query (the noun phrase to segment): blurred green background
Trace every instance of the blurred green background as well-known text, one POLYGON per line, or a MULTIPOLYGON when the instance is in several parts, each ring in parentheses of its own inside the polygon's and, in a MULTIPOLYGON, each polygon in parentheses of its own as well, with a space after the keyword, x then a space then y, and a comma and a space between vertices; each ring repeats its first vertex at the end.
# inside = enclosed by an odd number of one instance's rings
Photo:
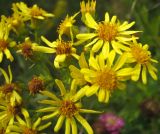
MULTIPOLYGON (((108 112, 112 112, 124 118, 125 122, 125 126, 121 133, 124 134, 160 134, 160 81, 155 81, 148 77, 148 81, 147 85, 144 85, 140 82, 128 82, 127 90, 123 91, 118 91, 113 93, 110 100, 109 104, 100 104, 96 101, 86 104, 86 107, 94 107, 94 109, 100 110, 108 112)), ((140 35, 140 41, 144 44, 149 44, 151 52, 153 57, 159 61, 160 57, 160 1, 158 0, 97 0, 96 15, 96 20, 103 20, 105 12, 108 11, 112 15, 117 15, 120 20, 136 21, 134 28, 136 30, 140 30, 144 31, 140 35)), ((54 18, 49 20, 42 25, 41 31, 40 35, 44 35, 50 40, 55 40, 58 36, 56 32, 58 26, 61 21, 67 14, 72 15, 77 12, 78 12, 80 8, 79 4, 81 0, 24 0, 25 3, 30 6, 36 4, 47 11, 55 14, 54 18)), ((53 81, 53 79, 58 77, 61 78, 60 74, 64 74, 63 70, 55 73, 55 71, 48 62, 47 56, 42 56, 44 62, 38 61, 34 64, 18 58, 12 65, 13 75, 15 80, 23 83, 27 83, 28 80, 32 78, 33 75, 40 75, 39 72, 47 78, 48 82, 53 81)), ((8 16, 12 14, 11 7, 13 2, 20 2, 17 0, 0 0, 0 15, 4 15, 8 16)), ((93 123, 98 119, 98 115, 88 117, 91 123, 93 123)), ((84 24, 80 22, 80 16, 75 24, 79 26, 84 24)), ((0 66, 5 68, 8 64, 8 62, 3 62, 0 66)), ((159 62, 157 65, 158 70, 158 77, 160 78, 159 74, 160 68, 159 62)), ((30 99, 31 104, 36 103, 34 98, 30 99)), ((51 83, 48 88, 50 88, 54 85, 51 83)), ((0 79, 1 84, 2 83, 3 79, 0 79)), ((30 105, 30 107, 35 107, 32 105, 30 105)), ((23 84, 25 86, 28 84, 23 84)), ((96 99, 93 97, 95 101, 96 99)))

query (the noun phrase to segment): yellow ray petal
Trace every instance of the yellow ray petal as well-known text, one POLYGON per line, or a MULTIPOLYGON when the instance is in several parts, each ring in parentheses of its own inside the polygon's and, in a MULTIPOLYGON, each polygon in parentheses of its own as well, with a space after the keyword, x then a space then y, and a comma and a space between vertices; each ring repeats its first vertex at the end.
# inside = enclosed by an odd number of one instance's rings
POLYGON ((8 66, 9 76, 9 81, 11 84, 12 80, 12 73, 10 65, 8 66))
POLYGON ((114 50, 113 50, 109 53, 108 57, 107 64, 108 65, 111 67, 114 61, 116 54, 114 50))
POLYGON ((44 53, 55 53, 57 51, 55 49, 47 47, 35 45, 32 45, 33 52, 34 51, 36 51, 44 53))
POLYGON ((88 65, 86 60, 85 57, 84 53, 82 52, 79 59, 79 64, 80 68, 88 68, 88 65))
POLYGON ((14 59, 9 50, 7 49, 5 49, 4 52, 7 58, 8 59, 12 62, 14 59))
POLYGON ((96 43, 96 42, 100 39, 96 38, 94 39, 89 43, 85 45, 86 48, 96 43))
POLYGON ((94 38, 94 37, 98 35, 94 33, 86 33, 84 34, 80 34, 76 35, 76 37, 77 39, 86 40, 94 38))
POLYGON ((49 122, 45 124, 38 127, 37 130, 38 131, 42 131, 42 130, 47 128, 48 127, 53 123, 49 122))
POLYGON ((94 94, 98 91, 99 87, 100 86, 94 85, 93 85, 87 89, 86 92, 86 96, 88 97, 94 94))
POLYGON ((2 62, 3 58, 3 53, 4 52, 0 51, 0 64, 2 62))
POLYGON ((105 22, 109 23, 108 22, 110 21, 109 14, 107 11, 105 14, 105 22))
POLYGON ((117 76, 128 76, 132 75, 133 71, 133 68, 123 68, 117 71, 116 72, 117 76))
POLYGON ((105 97, 105 101, 103 102, 107 103, 109 100, 110 96, 110 92, 106 90, 105 97))
POLYGON ((143 66, 142 69, 142 81, 145 85, 147 83, 147 79, 146 72, 147 74, 146 70, 146 66, 143 66))
POLYGON ((75 120, 72 116, 71 121, 72 134, 77 134, 77 125, 75 120))
POLYGON ((85 109, 80 109, 80 112, 83 113, 92 113, 90 114, 94 113, 92 114, 98 114, 102 112, 93 110, 85 109))
POLYGON ((66 90, 63 83, 61 83, 63 82, 57 79, 55 81, 60 90, 62 97, 65 93, 66 95, 66 90))
POLYGON ((111 43, 113 48, 117 53, 121 55, 122 53, 122 52, 119 47, 116 41, 113 40, 111 43))
POLYGON ((86 86, 82 88, 74 95, 73 101, 75 102, 82 98, 86 93, 86 91, 89 87, 90 86, 86 86))
POLYGON ((56 97, 57 96, 52 93, 48 91, 40 91, 43 95, 48 96, 48 97, 53 99, 54 100, 60 101, 60 99, 56 97))
POLYGON ((42 41, 44 42, 49 46, 54 48, 57 47, 57 42, 56 41, 52 42, 48 41, 45 37, 41 36, 42 41))
POLYGON ((147 64, 147 66, 149 73, 154 80, 155 80, 159 79, 157 77, 157 73, 156 75, 157 69, 155 67, 150 64, 147 64))
POLYGON ((68 118, 66 118, 65 125, 65 134, 70 134, 70 119, 68 118))
POLYGON ((131 23, 119 26, 118 31, 124 31, 128 29, 134 25, 135 23, 136 22, 131 22, 131 23))
POLYGON ((105 100, 105 89, 100 89, 98 93, 98 101, 100 102, 104 102, 105 100))
POLYGON ((109 43, 110 42, 105 42, 102 49, 102 53, 104 58, 106 59, 108 56, 110 48, 109 43))
POLYGON ((94 57, 90 57, 89 61, 89 65, 95 69, 96 70, 100 70, 100 68, 98 64, 96 59, 94 57))
POLYGON ((55 57, 55 61, 58 62, 64 62, 66 58, 66 55, 64 54, 60 54, 62 55, 58 55, 55 57))
POLYGON ((33 124, 32 128, 35 129, 39 126, 37 125, 40 125, 41 121, 41 118, 38 118, 33 124))
POLYGON ((44 116, 43 115, 42 120, 47 120, 52 118, 59 114, 59 111, 56 111, 52 113, 44 116))
POLYGON ((98 52, 100 48, 101 48, 103 44, 103 40, 99 40, 93 45, 92 50, 94 52, 98 52))
POLYGON ((131 78, 133 81, 137 81, 139 78, 141 69, 141 65, 139 64, 137 64, 133 69, 133 76, 132 74, 131 78))
POLYGON ((116 62, 114 66, 113 67, 114 70, 116 71, 120 69, 125 63, 127 59, 127 53, 123 53, 116 62))
POLYGON ((4 77, 7 84, 8 83, 9 85, 10 81, 9 77, 5 71, 5 69, 4 71, 1 67, 0 70, 4 77))
POLYGON ((56 107, 49 107, 45 108, 42 108, 36 111, 37 112, 52 112, 56 110, 58 108, 56 107))
POLYGON ((116 22, 117 16, 113 16, 111 19, 111 23, 115 24, 114 23, 116 22))
POLYGON ((61 115, 59 116, 61 117, 59 117, 57 122, 54 128, 54 132, 58 132, 62 126, 65 118, 65 116, 61 115))
POLYGON ((91 28, 96 29, 97 29, 98 25, 91 15, 88 13, 85 14, 86 19, 86 23, 87 21, 86 25, 91 28))
POLYGON ((76 118, 81 124, 85 129, 86 130, 88 134, 93 134, 93 131, 91 127, 88 123, 81 115, 77 114, 75 116, 76 118))

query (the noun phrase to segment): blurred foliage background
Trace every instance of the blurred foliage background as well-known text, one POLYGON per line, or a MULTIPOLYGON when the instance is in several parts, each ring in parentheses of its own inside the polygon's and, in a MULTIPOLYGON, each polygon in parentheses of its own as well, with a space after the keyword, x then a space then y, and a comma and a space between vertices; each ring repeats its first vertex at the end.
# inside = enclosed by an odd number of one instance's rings
MULTIPOLYGON (((92 101, 91 103, 87 103, 86 106, 88 108, 94 107, 94 109, 115 113, 120 116, 124 118, 125 122, 125 126, 121 133, 124 134, 159 134, 160 130, 160 80, 156 81, 152 80, 149 76, 147 85, 144 85, 140 82, 128 82, 127 90, 123 91, 117 91, 113 93, 108 104, 103 104, 99 105, 98 101, 92 101)), ((160 57, 160 1, 158 0, 97 0, 97 8, 96 16, 97 20, 103 20, 104 15, 107 10, 111 15, 117 15, 119 19, 123 21, 125 20, 137 22, 133 29, 144 31, 140 35, 140 41, 144 44, 149 44, 151 52, 153 57, 159 61, 160 57)), ((53 57, 48 57, 48 55, 44 54, 35 63, 29 62, 21 58, 17 57, 14 63, 12 63, 13 76, 15 80, 19 82, 19 84, 23 84, 24 88, 27 87, 27 81, 31 79, 33 75, 40 75, 45 76, 45 80, 49 83, 48 88, 52 89, 54 82, 54 78, 59 78, 65 80, 66 84, 68 82, 66 78, 67 75, 61 75, 64 73, 70 73, 68 72, 64 72, 63 69, 58 71, 52 68, 52 66, 48 61, 53 57)), ((30 6, 35 4, 49 12, 55 13, 55 17, 44 22, 40 26, 38 35, 43 35, 52 41, 57 39, 58 35, 56 31, 59 24, 65 17, 67 14, 72 15, 77 12, 78 12, 80 8, 79 4, 81 0, 22 0, 30 6)), ((4 15, 8 16, 12 13, 11 6, 13 2, 19 2, 19 0, 0 0, 0 15, 4 15)), ((28 101, 25 102, 31 109, 35 107, 37 108, 36 98, 30 97, 28 101)), ((97 121, 98 115, 92 116, 87 116, 91 123, 92 124, 97 121)), ((7 67, 9 62, 5 61, 0 65, 3 68, 7 67)), ((83 25, 79 17, 76 22, 76 25, 79 26, 83 25)), ((22 40, 25 38, 17 36, 16 39, 18 40, 22 40)), ((160 72, 160 66, 158 62, 157 67, 160 72)), ((28 36, 33 36, 33 33, 28 33, 28 36)), ((4 82, 0 78, 0 83, 4 82)), ((159 71, 158 73, 159 80, 160 78, 159 71)), ((96 100, 94 96, 92 100, 96 100)), ((26 94, 27 90, 23 92, 26 94)))

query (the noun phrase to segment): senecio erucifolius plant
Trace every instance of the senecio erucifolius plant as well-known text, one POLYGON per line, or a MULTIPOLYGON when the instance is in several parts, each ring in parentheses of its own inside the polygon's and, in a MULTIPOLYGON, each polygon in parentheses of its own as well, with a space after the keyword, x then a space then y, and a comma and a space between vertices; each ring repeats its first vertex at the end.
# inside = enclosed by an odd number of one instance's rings
POLYGON ((135 22, 121 21, 116 15, 111 16, 108 12, 104 13, 104 19, 100 20, 96 11, 96 0, 88 0, 88 2, 84 1, 80 2, 80 9, 75 12, 75 14, 67 15, 60 23, 57 27, 56 32, 52 34, 56 35, 57 39, 52 40, 40 31, 45 31, 45 28, 41 29, 42 24, 50 23, 51 26, 57 16, 44 10, 37 5, 29 6, 23 2, 12 3, 12 14, 8 16, 1 15, 0 24, 0 78, 1 82, 0 89, 0 134, 34 134, 58 132, 68 134, 76 134, 84 131, 84 133, 93 134, 94 132, 90 123, 89 117, 96 114, 101 114, 105 111, 89 105, 90 101, 95 101, 101 105, 102 103, 107 104, 112 96, 113 92, 125 89, 127 85, 133 81, 142 81, 143 84, 147 84, 147 73, 155 80, 157 80, 157 70, 154 64, 159 62, 152 57, 148 44, 143 44, 139 42, 139 34, 143 31, 139 30, 134 30, 135 22), (79 27, 76 23, 81 21, 83 26, 79 27), (25 76, 21 73, 24 67, 25 76), (35 71, 28 72, 34 67, 35 71), (40 68, 36 68, 38 63, 40 68), (48 70, 48 74, 44 73, 48 70))

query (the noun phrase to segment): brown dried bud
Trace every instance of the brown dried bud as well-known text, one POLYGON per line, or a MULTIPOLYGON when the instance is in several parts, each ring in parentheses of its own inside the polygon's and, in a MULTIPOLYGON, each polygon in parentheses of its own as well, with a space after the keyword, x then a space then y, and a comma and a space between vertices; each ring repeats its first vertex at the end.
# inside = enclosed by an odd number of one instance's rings
POLYGON ((140 106, 143 113, 145 113, 145 114, 149 116, 147 117, 157 116, 159 114, 160 110, 160 104, 156 101, 152 99, 146 99, 148 100, 144 100, 140 106))
POLYGON ((31 78, 33 79, 28 82, 28 88, 31 94, 35 95, 36 93, 40 93, 38 92, 44 90, 45 86, 44 85, 44 81, 39 77, 34 76, 35 77, 31 78))
POLYGON ((23 43, 22 46, 22 54, 27 60, 27 58, 31 58, 33 56, 33 52, 31 44, 27 43, 23 43))

